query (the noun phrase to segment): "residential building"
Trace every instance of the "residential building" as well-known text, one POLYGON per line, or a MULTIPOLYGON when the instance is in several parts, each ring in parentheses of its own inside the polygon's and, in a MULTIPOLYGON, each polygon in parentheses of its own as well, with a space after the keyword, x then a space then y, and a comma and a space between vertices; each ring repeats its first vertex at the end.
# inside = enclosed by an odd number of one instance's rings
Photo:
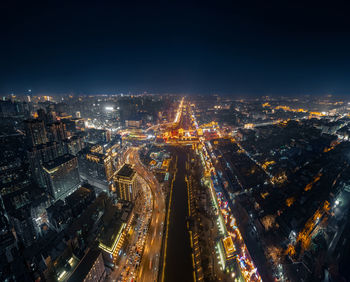
POLYGON ((47 135, 45 127, 44 121, 36 119, 32 119, 34 120, 28 120, 24 121, 24 125, 27 138, 27 140, 30 146, 34 146, 47 143, 48 141, 47 135))

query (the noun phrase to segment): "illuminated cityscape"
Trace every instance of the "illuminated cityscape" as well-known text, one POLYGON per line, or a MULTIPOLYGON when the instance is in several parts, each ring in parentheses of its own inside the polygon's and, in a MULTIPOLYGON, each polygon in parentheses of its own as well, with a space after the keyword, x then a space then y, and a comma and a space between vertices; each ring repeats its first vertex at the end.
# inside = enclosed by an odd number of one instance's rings
POLYGON ((49 99, 33 95, 29 103, 25 97, 5 97, 0 101, 3 126, 2 133, 1 194, 3 267, 1 274, 4 281, 8 278, 58 281, 143 281, 307 281, 328 275, 334 277, 346 277, 347 236, 350 184, 349 150, 350 102, 330 96, 315 98, 290 98, 266 97, 246 99, 237 99, 226 96, 197 96, 141 94, 136 95, 53 96, 49 99), (143 114, 138 123, 130 123, 131 117, 122 118, 122 105, 127 99, 135 108, 133 114, 137 117, 143 114), (106 117, 113 108, 115 120, 112 125, 106 117), (17 111, 17 104, 25 104, 24 111, 17 111), (12 267, 18 267, 22 271, 12 272, 12 267))
POLYGON ((350 19, 347 4, 320 3, 246 1, 92 1, 81 1, 5 1, 0 8, 0 145, 0 281, 9 282, 214 282, 218 281, 247 282, 337 282, 350 281, 350 271, 347 264, 350 259, 350 71, 350 19))

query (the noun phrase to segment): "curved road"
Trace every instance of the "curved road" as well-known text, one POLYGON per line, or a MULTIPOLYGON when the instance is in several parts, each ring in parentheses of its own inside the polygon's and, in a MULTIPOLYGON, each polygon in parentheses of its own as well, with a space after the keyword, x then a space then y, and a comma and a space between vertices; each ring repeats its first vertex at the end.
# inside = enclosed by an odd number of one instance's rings
POLYGON ((146 168, 144 166, 139 159, 138 148, 132 147, 127 153, 127 162, 133 165, 137 173, 144 179, 151 189, 153 197, 153 211, 146 241, 144 251, 139 269, 139 272, 136 278, 137 281, 157 281, 158 279, 159 264, 162 242, 165 214, 165 199, 160 185, 154 175, 146 168))

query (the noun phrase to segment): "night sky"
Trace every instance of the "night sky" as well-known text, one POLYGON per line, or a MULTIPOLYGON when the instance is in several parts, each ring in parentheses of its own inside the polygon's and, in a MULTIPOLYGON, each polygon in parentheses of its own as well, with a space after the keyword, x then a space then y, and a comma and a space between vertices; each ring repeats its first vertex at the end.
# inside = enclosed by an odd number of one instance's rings
POLYGON ((71 93, 87 94, 131 92, 209 94, 213 93, 239 95, 350 94, 350 11, 343 1, 313 2, 306 5, 297 1, 279 1, 274 3, 265 1, 160 1, 156 2, 148 1, 108 1, 51 1, 0 1, 0 94, 22 94, 30 87, 37 94, 71 93))

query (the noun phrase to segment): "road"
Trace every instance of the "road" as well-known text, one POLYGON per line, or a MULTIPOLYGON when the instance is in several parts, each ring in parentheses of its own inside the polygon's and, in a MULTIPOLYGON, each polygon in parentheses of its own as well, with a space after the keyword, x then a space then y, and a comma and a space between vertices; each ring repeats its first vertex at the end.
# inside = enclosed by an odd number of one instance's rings
POLYGON ((139 215, 136 219, 134 227, 128 232, 130 235, 127 245, 122 248, 119 257, 116 267, 112 273, 108 276, 107 281, 132 281, 136 279, 137 269, 140 263, 140 255, 141 255, 145 245, 148 232, 148 228, 152 214, 153 210, 153 199, 150 187, 147 184, 144 179, 138 176, 141 186, 143 189, 140 195, 142 195, 136 199, 134 212, 139 215))
POLYGON ((162 244, 162 240, 165 216, 165 199, 160 185, 154 175, 146 168, 144 166, 139 159, 138 148, 132 147, 128 152, 127 162, 134 165, 134 169, 137 171, 138 175, 144 179, 151 189, 153 197, 153 211, 146 241, 144 251, 136 280, 139 281, 158 281, 159 262, 162 244))
POLYGON ((184 100, 184 98, 181 99, 181 100, 178 108, 176 114, 174 121, 169 122, 160 124, 157 124, 152 126, 147 129, 146 128, 146 132, 150 130, 155 130, 157 129, 176 126, 179 122, 181 117, 184 100))

